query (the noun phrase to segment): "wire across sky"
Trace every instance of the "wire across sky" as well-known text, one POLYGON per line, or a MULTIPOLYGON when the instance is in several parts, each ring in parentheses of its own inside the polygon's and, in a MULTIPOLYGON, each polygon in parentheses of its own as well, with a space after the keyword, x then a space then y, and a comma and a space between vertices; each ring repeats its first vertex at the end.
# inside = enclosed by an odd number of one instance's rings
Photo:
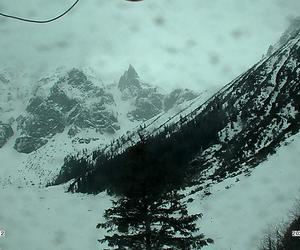
POLYGON ((20 21, 34 23, 43 24, 52 22, 58 19, 63 17, 64 16, 69 12, 78 4, 79 0, 76 0, 69 8, 59 15, 53 18, 44 20, 39 20, 24 18, 13 15, 10 15, 0 12, 0 16, 7 18, 19 20, 20 21))

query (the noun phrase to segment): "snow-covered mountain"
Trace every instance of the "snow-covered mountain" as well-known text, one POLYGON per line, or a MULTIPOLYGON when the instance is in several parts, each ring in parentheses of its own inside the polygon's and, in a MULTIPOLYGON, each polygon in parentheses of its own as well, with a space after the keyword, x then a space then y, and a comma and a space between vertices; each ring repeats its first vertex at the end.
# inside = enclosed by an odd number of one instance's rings
MULTIPOLYGON (((2 94, 3 106, 1 114, 6 120, 8 126, 16 121, 18 138, 16 139, 14 147, 18 152, 25 153, 30 153, 45 145, 55 134, 66 132, 70 137, 74 137, 80 132, 96 132, 100 138, 104 134, 114 134, 119 130, 123 131, 132 128, 138 124, 147 120, 184 102, 195 98, 198 94, 190 90, 178 89, 168 94, 163 93, 159 90, 146 83, 142 82, 134 68, 130 64, 129 68, 120 79, 118 84, 114 84, 106 86, 96 77, 92 74, 79 69, 61 70, 50 76, 44 77, 37 82, 31 92, 31 97, 27 93, 27 98, 23 98, 23 103, 26 103, 25 112, 16 113, 17 117, 12 116, 7 119, 7 112, 15 110, 12 102, 18 98, 18 96, 12 97, 12 93, 20 93, 10 85, 11 81, 1 74, 1 85, 3 89, 2 94), (10 101, 9 108, 4 105, 10 101)), ((91 138, 84 138, 87 142, 91 138)))
MULTIPOLYGON (((150 119, 166 112, 178 112, 179 108, 200 95, 196 92, 186 89, 176 89, 169 93, 142 81, 131 64, 121 77, 118 82, 110 84, 104 84, 99 76, 90 69, 66 68, 60 68, 37 80, 21 72, 11 73, 6 68, 0 76, 0 150, 9 147, 22 154, 23 164, 27 170, 21 167, 21 172, 31 169, 38 173, 38 178, 35 182, 31 177, 30 181, 36 183, 45 183, 56 174, 63 163, 63 158, 69 154, 75 154, 83 149, 93 149, 101 147, 150 119)), ((6 179, 5 183, 9 183, 8 176, 1 176, 6 179)), ((28 184, 29 180, 24 182, 28 184)))
POLYGON ((219 182, 227 178, 242 174, 249 174, 252 168, 256 166, 261 162, 267 159, 269 155, 274 154, 287 138, 299 132, 300 126, 300 35, 298 31, 298 34, 292 37, 285 44, 266 59, 256 65, 240 77, 227 86, 225 89, 216 94, 209 104, 204 108, 200 116, 204 116, 209 114, 214 105, 218 106, 224 115, 221 128, 218 132, 218 142, 211 145, 196 156, 192 163, 200 167, 201 171, 198 179, 202 181, 210 179, 214 182, 219 182))
MULTIPOLYGON (((191 201, 188 206, 190 212, 203 212, 204 218, 198 222, 202 232, 214 239, 215 243, 206 248, 224 250, 257 249, 262 235, 270 224, 275 224, 281 219, 287 220, 287 214, 300 192, 299 174, 300 82, 300 34, 296 33, 276 50, 214 94, 205 92, 198 95, 186 90, 177 90, 167 95, 141 81, 132 66, 124 73, 119 82, 106 86, 83 70, 74 69, 61 71, 35 84, 35 91, 20 95, 18 112, 5 106, 0 127, 0 136, 4 138, 0 154, 5 166, 1 166, 0 182, 5 193, 0 193, 1 200, 0 207, 0 227, 7 230, 7 237, 0 243, 0 247, 16 249, 26 245, 25 249, 102 249, 95 240, 105 233, 95 229, 96 223, 100 221, 104 209, 110 206, 109 196, 103 192, 95 196, 77 194, 63 193, 69 185, 44 188, 45 183, 53 178, 60 168, 64 157, 85 148, 91 150, 96 147, 105 148, 107 153, 122 154, 142 138, 146 139, 156 138, 159 144, 174 141, 179 154, 185 150, 184 155, 177 155, 186 160, 185 164, 192 166, 197 172, 190 187, 186 189, 191 201), (44 145, 40 145, 28 154, 22 154, 13 149, 20 138, 29 137, 47 141, 44 145), (105 118, 103 123, 99 123, 97 116, 105 118), (16 114, 23 116, 16 119, 9 119, 16 114), (71 230, 80 224, 81 230, 71 230), (34 226, 28 231, 28 225, 34 226), (42 130, 46 124, 49 128, 42 130), (27 187, 21 188, 23 183, 27 187)), ((4 86, 10 80, 5 74, 0 83, 4 86)), ((77 160, 86 157, 90 153, 77 154, 77 160)), ((97 160, 96 154, 91 154, 92 164, 97 160)))
MULTIPOLYGON (((291 177, 296 174, 297 156, 285 156, 292 160, 282 167, 284 156, 278 157, 271 154, 292 151, 298 142, 300 123, 299 111, 300 91, 300 36, 299 32, 287 40, 285 44, 213 95, 205 93, 192 101, 177 113, 170 115, 159 115, 146 122, 144 126, 117 139, 105 149, 108 154, 123 155, 122 162, 126 161, 126 154, 131 152, 126 149, 139 142, 142 137, 156 143, 158 148, 172 142, 180 159, 185 159, 185 164, 190 164, 196 171, 192 184, 187 191, 194 200, 189 204, 190 211, 198 211, 197 207, 203 207, 213 221, 206 219, 204 223, 209 232, 222 242, 207 248, 216 249, 241 249, 244 245, 246 249, 255 249, 259 243, 259 232, 250 234, 257 242, 252 242, 245 237, 239 240, 235 238, 238 234, 235 229, 235 214, 242 221, 250 223, 242 217, 243 212, 232 207, 243 207, 250 215, 245 216, 254 221, 260 220, 259 214, 265 213, 262 208, 267 204, 278 209, 268 212, 266 223, 272 222, 276 223, 275 218, 281 216, 282 208, 277 205, 284 200, 273 195, 271 190, 276 190, 278 195, 289 197, 284 199, 285 204, 291 204, 291 200, 296 198, 297 192, 300 188, 297 178, 291 177), (226 223, 232 225, 232 230, 228 234, 226 242, 222 241, 223 234, 227 235, 224 231, 218 230, 216 226, 208 226, 214 221, 215 225, 219 225, 216 218, 224 221, 225 212, 220 212, 221 207, 225 207, 232 214, 226 223), (277 186, 279 182, 287 182, 297 190, 291 193, 287 187, 281 188, 277 186), (231 200, 235 196, 246 202, 244 196, 251 200, 245 206, 231 200), (261 206, 256 209, 250 203, 254 198, 261 206), (218 233, 214 232, 208 228, 214 228, 218 233), (259 169, 268 165, 268 169, 259 169), (253 188, 249 191, 251 183, 253 188), (237 188, 241 188, 240 194, 237 188), (264 203, 259 199, 265 199, 264 203), (275 171, 273 175, 270 171, 275 171), (210 212, 211 207, 214 212, 210 212), (251 197, 255 194, 256 198, 251 197), (252 210, 259 213, 255 214, 252 210)), ((92 182, 101 176, 101 169, 96 168, 79 178, 70 186, 72 191, 91 192, 93 188, 103 187, 103 185, 86 186, 82 189, 82 183, 92 182)), ((97 168, 97 152, 90 158, 97 168)), ((172 154, 172 147, 163 147, 170 152, 171 158, 177 156, 172 154)), ((258 223, 258 230, 264 230, 264 223, 258 223)), ((247 229, 247 225, 241 225, 237 227, 247 229)), ((161 158, 165 153, 159 150, 161 158)))

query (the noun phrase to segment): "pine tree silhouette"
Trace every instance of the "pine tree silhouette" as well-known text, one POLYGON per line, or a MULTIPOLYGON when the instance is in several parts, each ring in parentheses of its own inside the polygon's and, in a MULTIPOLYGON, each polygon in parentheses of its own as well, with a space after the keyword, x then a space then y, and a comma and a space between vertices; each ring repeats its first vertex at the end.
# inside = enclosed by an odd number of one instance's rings
POLYGON ((203 234, 196 235, 198 229, 196 225, 196 221, 201 218, 202 214, 189 215, 186 204, 182 201, 186 196, 178 192, 179 188, 187 174, 183 174, 182 170, 165 164, 153 156, 153 148, 147 147, 145 138, 140 134, 140 142, 127 154, 130 159, 126 169, 126 178, 119 180, 119 184, 122 188, 117 201, 113 201, 113 206, 105 211, 104 217, 106 222, 97 224, 97 228, 102 228, 112 235, 107 235, 98 241, 101 243, 108 242, 109 247, 118 247, 113 249, 153 250, 162 249, 183 249, 187 250, 193 247, 201 248, 203 246, 214 241, 210 239, 205 239, 203 234))
POLYGON ((146 195, 140 198, 133 198, 123 197, 113 202, 113 207, 106 210, 104 216, 106 222, 97 224, 97 228, 102 228, 107 229, 108 233, 115 233, 104 237, 98 241, 101 243, 108 242, 109 247, 118 247, 112 249, 130 249, 137 250, 144 249, 148 250, 169 249, 182 249, 187 250, 195 247, 200 248, 214 241, 211 239, 206 239, 203 234, 195 235, 199 230, 196 225, 196 221, 203 216, 200 214, 188 215, 186 204, 182 202, 184 195, 175 190, 171 190, 159 196, 146 195))

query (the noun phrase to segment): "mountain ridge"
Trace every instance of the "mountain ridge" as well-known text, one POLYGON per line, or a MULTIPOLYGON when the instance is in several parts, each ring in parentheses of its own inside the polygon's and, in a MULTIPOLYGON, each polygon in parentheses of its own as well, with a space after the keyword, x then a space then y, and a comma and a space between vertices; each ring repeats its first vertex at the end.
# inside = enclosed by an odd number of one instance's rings
MULTIPOLYGON (((182 155, 181 159, 185 157, 185 164, 193 166, 199 172, 194 179, 198 186, 195 190, 202 190, 205 185, 207 191, 212 183, 217 183, 227 178, 231 178, 242 174, 249 175, 252 169, 267 157, 275 152, 277 147, 284 142, 286 138, 298 132, 300 127, 299 104, 300 46, 299 35, 292 39, 267 58, 262 60, 222 89, 187 115, 181 116, 176 123, 159 126, 163 128, 151 134, 143 134, 143 127, 133 135, 134 141, 129 135, 128 146, 120 148, 118 140, 107 149, 108 157, 112 159, 117 155, 121 154, 123 159, 127 159, 126 153, 131 153, 129 149, 134 143, 141 144, 141 134, 146 141, 146 145, 156 143, 156 146, 165 148, 166 152, 158 151, 162 154, 171 153, 165 146, 171 141, 177 145, 176 151, 182 155)), ((95 171, 82 176, 70 186, 70 190, 76 191, 76 182, 85 183, 89 178, 89 183, 83 189, 93 192, 97 190, 96 180, 101 173, 97 159, 94 164, 95 171), (87 186, 92 187, 90 191, 87 186)), ((121 141, 121 145, 127 141, 121 141)))
POLYGON ((11 75, 7 69, 0 80, 0 87, 4 91, 0 92, 2 110, 0 110, 0 136, 1 146, 0 151, 7 151, 15 157, 23 159, 17 171, 10 170, 8 175, 1 178, 6 185, 12 181, 21 186, 33 184, 43 186, 54 178, 64 161, 65 156, 71 154, 81 154, 83 150, 91 151, 103 147, 122 135, 150 120, 165 113, 171 115, 181 109, 187 103, 200 95, 196 92, 185 89, 176 89, 169 93, 163 91, 146 83, 139 77, 141 87, 138 93, 128 99, 122 99, 122 93, 117 84, 104 84, 100 77, 92 71, 87 69, 67 68, 60 68, 37 80, 33 80, 21 73, 17 76, 11 75), (160 107, 155 106, 159 95, 160 107), (24 179, 19 176, 22 172, 25 177, 24 179), (169 104, 165 111, 165 102, 169 104))
MULTIPOLYGON (((98 78, 93 75, 93 73, 74 68, 67 70, 62 69, 58 70, 53 74, 40 79, 33 87, 31 96, 27 97, 28 101, 24 100, 25 104, 26 110, 18 116, 6 121, 7 126, 15 122, 17 123, 17 129, 16 133, 20 135, 15 144, 15 149, 20 152, 29 153, 45 145, 54 134, 63 132, 66 126, 70 126, 68 134, 73 137, 79 130, 92 128, 101 134, 106 133, 114 134, 120 127, 118 119, 119 114, 122 115, 117 106, 127 105, 130 110, 124 110, 128 113, 123 117, 130 120, 121 122, 137 124, 146 121, 164 110, 164 99, 168 97, 168 109, 172 108, 176 105, 195 98, 198 94, 189 90, 183 90, 177 89, 169 94, 161 94, 158 89, 142 82, 132 65, 131 64, 126 72, 121 76, 117 88, 108 87, 98 78), (134 79, 139 91, 134 92, 129 90, 134 79), (115 97, 118 91, 121 93, 122 98, 121 103, 115 103, 115 97), (174 101, 180 94, 183 98, 178 101, 174 101), (127 97, 126 91, 131 94, 127 97), (31 147, 26 146, 31 143, 31 147)), ((1 81, 3 85, 11 81, 2 76, 1 81)), ((5 117, 5 109, 0 116, 5 117)))

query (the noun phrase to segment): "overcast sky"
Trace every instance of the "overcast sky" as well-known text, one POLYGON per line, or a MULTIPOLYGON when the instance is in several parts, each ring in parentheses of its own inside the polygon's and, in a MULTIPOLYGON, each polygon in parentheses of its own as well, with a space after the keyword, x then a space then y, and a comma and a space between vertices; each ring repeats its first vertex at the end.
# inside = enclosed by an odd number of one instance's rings
MULTIPOLYGON (((117 80, 130 63, 135 67, 142 79, 153 84, 168 88, 181 87, 187 87, 199 90, 223 85, 258 61, 265 52, 270 44, 275 43, 288 24, 290 19, 298 15, 300 8, 300 0, 145 0, 141 2, 134 3, 123 0, 81 0, 76 8, 67 16, 51 24, 31 24, 0 18, 0 51, 1 67, 16 65, 24 70, 37 74, 43 74, 50 71, 59 66, 72 66, 91 67, 99 73, 105 82, 110 83, 117 80)), ((0 0, 0 11, 7 13, 29 18, 45 19, 57 15, 72 4, 74 0, 0 0)))

